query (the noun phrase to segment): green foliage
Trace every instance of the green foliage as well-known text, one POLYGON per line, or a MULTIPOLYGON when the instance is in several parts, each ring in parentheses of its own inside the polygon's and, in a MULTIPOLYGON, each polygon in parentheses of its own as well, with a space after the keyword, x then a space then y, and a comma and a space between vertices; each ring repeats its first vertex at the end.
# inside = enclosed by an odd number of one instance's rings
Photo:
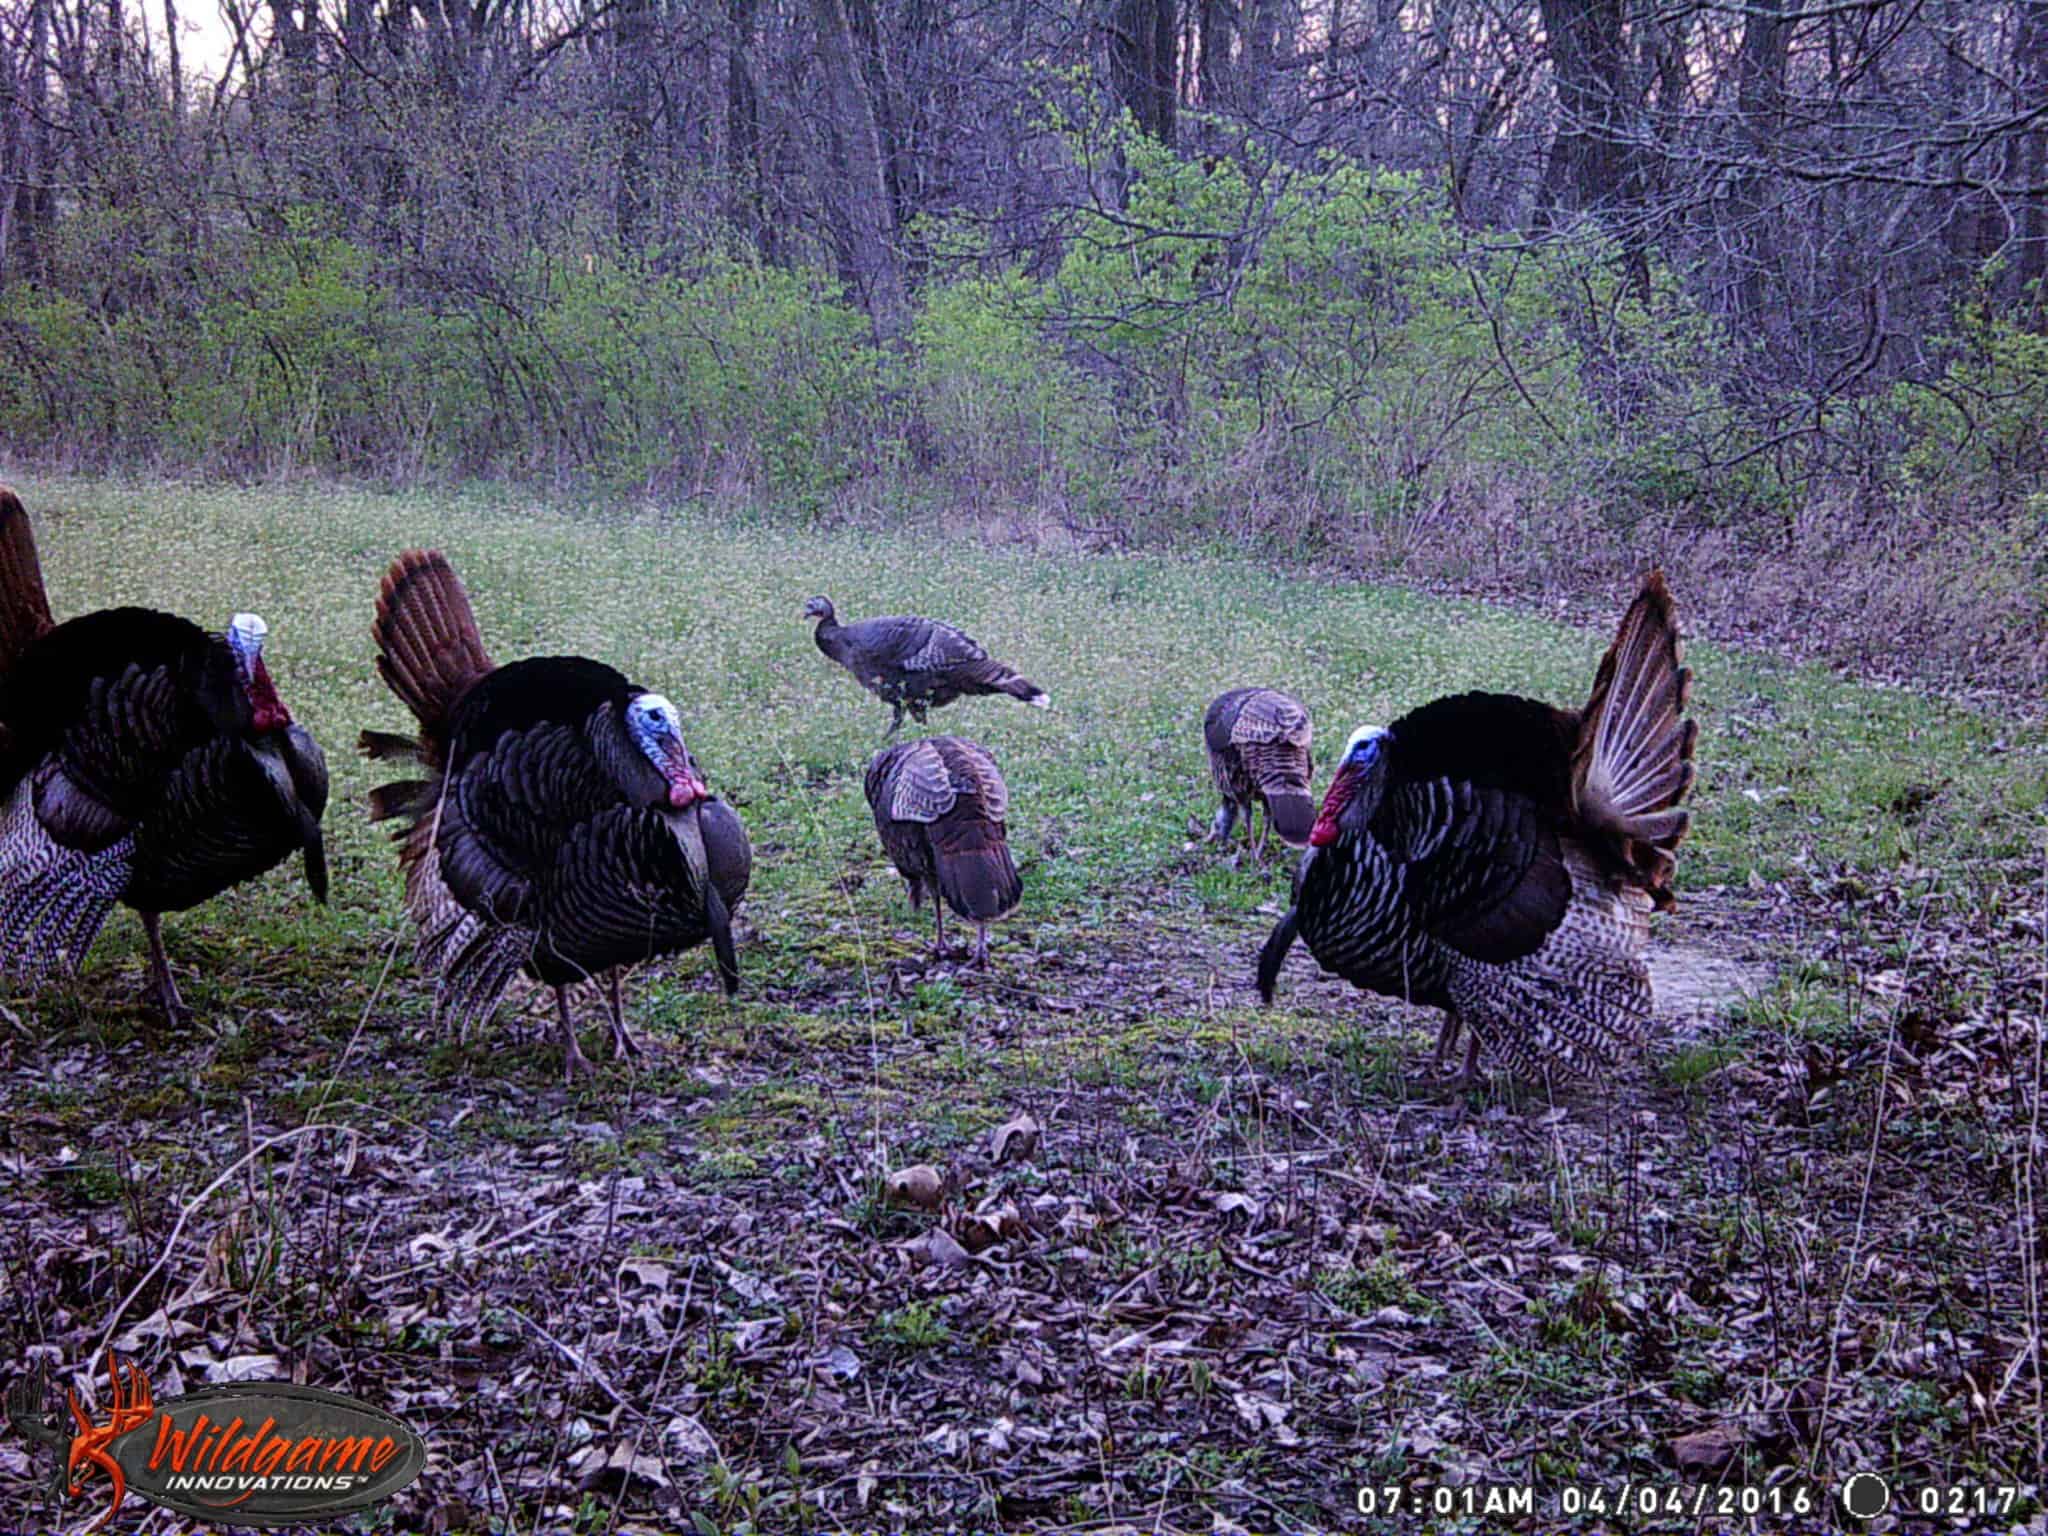
POLYGON ((928 303, 920 341, 927 374, 975 381, 973 399, 1035 423, 1052 395, 1069 410, 1061 457, 1158 519, 1175 512, 1206 526, 1264 500, 1325 510, 1297 532, 1306 543, 1347 549, 1409 521, 1444 492, 1505 482, 1562 496, 1602 485, 1655 504, 1700 494, 1709 438, 1728 424, 1714 393, 1726 348, 1671 273, 1655 270, 1647 292, 1636 293, 1615 248, 1590 234, 1533 248, 1490 250, 1461 229, 1438 182, 1325 157, 1304 172, 1246 153, 1203 160, 1178 154, 1127 127, 1100 145, 1069 133, 1074 155, 1124 187, 1122 203, 1078 210, 1057 268, 1041 282, 1007 268, 942 288, 928 303))
MULTIPOLYGON (((1934 340, 1933 351, 1946 362, 1941 377, 1929 383, 1901 382, 1891 391, 1891 407, 1907 440, 1899 465, 1908 484, 1918 488, 1965 485, 1996 501, 2042 485, 2048 470, 2048 333, 2028 330, 2014 314, 1992 300, 1999 269, 1994 262, 1981 275, 1979 292, 1958 310, 1952 333, 1934 340)), ((2048 531, 2048 526, 2036 525, 2034 535, 2048 531)))
MULTIPOLYGON (((2048 475, 2048 341, 1990 303, 1997 271, 1929 349, 1934 377, 1824 404, 1765 397, 1749 385, 1740 348, 1696 298, 1697 284, 1588 224, 1531 243, 1467 229, 1437 176, 1380 170, 1331 154, 1281 160, 1250 142, 1203 156, 1170 149, 1122 122, 1062 110, 1082 78, 1048 70, 1032 94, 1076 181, 1095 189, 1028 258, 990 252, 983 226, 964 218, 920 217, 907 243, 930 256, 903 341, 879 348, 868 318, 800 240, 769 266, 724 228, 704 229, 694 246, 641 253, 573 228, 490 255, 461 248, 444 228, 420 251, 340 210, 306 203, 247 226, 200 219, 168 202, 80 203, 54 223, 37 277, 0 288, 0 439, 210 470, 584 477, 606 486, 749 496, 812 514, 846 486, 914 470, 975 502, 1078 509, 1157 541, 1251 537, 1293 553, 1402 560, 1458 524, 1521 523, 1526 507, 1553 511, 1557 538, 1581 526, 1606 545, 1638 515, 1682 510, 1690 524, 1756 518, 1775 535, 1821 473, 1851 464, 1860 484, 1939 508, 1956 493, 1997 512, 1949 535, 1968 543, 1988 528, 2006 557, 1983 606, 2048 621, 2043 502, 2026 503, 2048 475)), ((503 172, 554 140, 494 145, 503 172)), ((1226 125, 1192 124, 1211 143, 1226 125)))
POLYGON ((0 431, 20 441, 85 441, 180 462, 278 470, 306 467, 394 472, 579 471, 607 482, 700 486, 731 478, 803 505, 888 460, 895 434, 882 415, 881 375, 864 318, 810 271, 775 271, 714 253, 686 271, 659 271, 648 263, 535 254, 500 287, 412 294, 374 252, 332 231, 317 209, 295 209, 277 234, 220 240, 206 250, 203 280, 168 280, 180 264, 111 213, 69 221, 55 285, 11 284, 0 300, 0 431), (109 259, 124 278, 124 293, 92 288, 85 272, 109 259))

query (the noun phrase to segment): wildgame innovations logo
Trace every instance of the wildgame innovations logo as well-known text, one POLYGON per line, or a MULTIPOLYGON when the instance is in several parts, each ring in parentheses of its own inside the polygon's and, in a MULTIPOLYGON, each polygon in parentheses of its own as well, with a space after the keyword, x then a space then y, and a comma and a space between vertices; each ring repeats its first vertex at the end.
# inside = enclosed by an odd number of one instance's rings
POLYGON ((382 1502, 413 1482, 425 1464, 426 1444, 414 1430, 394 1416, 340 1394, 284 1382, 262 1381, 209 1387, 157 1404, 141 1367, 111 1352, 107 1362, 109 1392, 99 1420, 88 1414, 75 1392, 66 1394, 72 1425, 47 1417, 47 1379, 40 1370, 8 1397, 8 1418, 20 1433, 58 1454, 54 1485, 70 1499, 106 1497, 107 1507, 85 1531, 97 1531, 112 1522, 130 1493, 183 1514, 253 1526, 296 1524, 382 1502))

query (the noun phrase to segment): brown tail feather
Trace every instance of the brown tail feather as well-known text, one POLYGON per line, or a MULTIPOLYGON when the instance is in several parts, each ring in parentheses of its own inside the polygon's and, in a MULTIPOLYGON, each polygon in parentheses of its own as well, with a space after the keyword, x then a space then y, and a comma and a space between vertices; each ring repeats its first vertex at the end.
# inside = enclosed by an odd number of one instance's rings
POLYGON ((10 667, 34 641, 53 626, 30 519, 18 496, 8 487, 0 486, 0 671, 10 667))
POLYGON ((969 676, 969 680, 981 692, 999 692, 1040 708, 1050 708, 1050 700, 1045 690, 1000 662, 990 659, 979 664, 969 676))
POLYGON ((1678 807, 1693 786, 1697 722, 1684 716, 1691 694, 1691 673, 1684 667, 1675 606, 1661 572, 1652 572, 1628 610, 1600 666, 1590 698, 1582 712, 1572 762, 1575 799, 1582 820, 1612 840, 1613 850, 1662 909, 1672 906, 1673 853, 1689 829, 1690 813, 1678 807))
POLYGON ((409 550, 398 556, 383 581, 372 634, 379 651, 377 664, 380 675, 430 733, 438 732, 456 701, 475 681, 495 668, 482 643, 466 590, 440 551, 409 550))
POLYGON ((358 747, 362 755, 374 761, 402 761, 425 762, 429 761, 425 746, 416 738, 387 732, 365 729, 359 733, 358 747))
POLYGON ((953 911, 964 920, 989 922, 1014 910, 1021 898, 1021 880, 1011 858, 1001 827, 977 816, 945 817, 930 827, 939 891, 953 911))
POLYGON ((369 793, 369 820, 377 822, 401 816, 419 816, 430 809, 440 793, 440 780, 402 780, 374 788, 369 793))

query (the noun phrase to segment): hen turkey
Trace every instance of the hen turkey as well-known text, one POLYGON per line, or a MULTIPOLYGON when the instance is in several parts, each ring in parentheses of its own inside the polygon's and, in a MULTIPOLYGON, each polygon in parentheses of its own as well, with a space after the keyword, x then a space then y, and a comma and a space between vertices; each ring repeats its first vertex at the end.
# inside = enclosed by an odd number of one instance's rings
POLYGON ((686 745, 675 705, 597 661, 567 655, 495 664, 486 653, 466 591, 442 553, 416 550, 400 554, 383 581, 374 628, 380 676, 420 722, 417 738, 365 731, 360 746, 371 758, 416 760, 429 776, 380 787, 371 796, 372 819, 408 818, 396 835, 421 967, 439 977, 436 1014, 461 1029, 487 1018, 520 970, 554 989, 565 1070, 570 1077, 592 1070, 578 1045, 567 991, 573 984, 604 977, 615 1053, 638 1054, 621 1007, 619 968, 711 941, 726 994, 739 985, 729 919, 751 879, 751 849, 738 816, 709 792, 686 745))
POLYGON ((1021 900, 1021 882, 1006 843, 1007 788, 990 753, 974 742, 956 736, 939 736, 886 747, 873 758, 866 774, 865 790, 883 846, 908 884, 913 907, 929 895, 935 915, 937 952, 944 953, 943 909, 949 905, 962 920, 977 924, 976 963, 987 964, 987 924, 1012 912, 1021 900))
POLYGON ((1262 856, 1268 833, 1276 833, 1287 845, 1305 845, 1316 813, 1310 789, 1313 772, 1311 720, 1305 707, 1288 695, 1270 688, 1239 688, 1220 695, 1210 704, 1204 719, 1204 733, 1212 774, 1223 800, 1210 833, 1211 841, 1227 840, 1240 814, 1244 816, 1247 842, 1251 842, 1257 807, 1263 805, 1267 815, 1253 848, 1254 857, 1262 856))
POLYGON ((176 1021, 187 1015, 162 942, 160 914, 195 906, 299 853, 315 900, 327 898, 327 870, 320 823, 329 791, 324 755, 283 706, 261 655, 267 627, 255 614, 236 614, 222 634, 155 610, 124 606, 53 623, 28 515, 14 492, 0 486, 0 868, 0 970, 35 978, 59 967, 74 973, 117 902, 138 912, 148 941, 153 989, 164 1014, 176 1021))
POLYGON ((1505 694, 1467 693, 1436 700, 1381 728, 1355 731, 1328 789, 1297 877, 1294 906, 1275 928, 1259 959, 1258 989, 1270 1002, 1280 966, 1297 934, 1322 966, 1363 988, 1445 1011, 1437 1062, 1463 1026, 1471 1031, 1463 1076, 1472 1078, 1482 1046, 1528 1076, 1553 1068, 1588 1076, 1643 1040, 1653 996, 1644 960, 1650 911, 1673 907, 1674 852, 1689 828, 1690 813, 1679 805, 1693 786, 1696 722, 1685 717, 1692 675, 1683 667, 1674 605, 1660 572, 1654 573, 1627 611, 1583 709, 1573 711, 1505 694))
POLYGON ((1045 690, 989 655, 979 643, 953 625, 910 615, 877 617, 842 626, 829 599, 818 595, 807 601, 804 617, 818 621, 813 637, 820 651, 854 676, 862 685, 892 707, 893 715, 885 739, 900 728, 906 710, 922 725, 928 712, 968 695, 1005 694, 1039 708, 1051 707, 1045 690))

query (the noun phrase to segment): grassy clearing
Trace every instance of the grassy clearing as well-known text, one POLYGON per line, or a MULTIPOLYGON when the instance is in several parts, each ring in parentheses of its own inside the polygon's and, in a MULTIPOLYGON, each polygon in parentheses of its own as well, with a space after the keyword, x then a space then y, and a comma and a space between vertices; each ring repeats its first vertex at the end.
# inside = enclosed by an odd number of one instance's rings
MULTIPOLYGON (((384 497, 312 487, 247 491, 27 479, 56 612, 138 601, 210 622, 261 611, 281 693, 330 753, 334 906, 313 910, 290 869, 166 925, 203 1040, 168 1040, 143 1013, 140 930, 117 916, 75 990, 9 1002, 0 1059, 25 1212, 0 1241, 14 1283, 0 1326, 84 1364, 107 1313, 161 1251, 172 1213, 254 1137, 323 1122, 354 1132, 353 1162, 286 1149, 256 1166, 361 1201, 360 1168, 382 1169, 377 1221, 346 1201, 317 1220, 252 1178, 218 1196, 122 1326, 232 1257, 238 1295, 194 1310, 179 1349, 265 1350, 423 1403, 447 1456, 411 1511, 457 1529, 703 1516, 724 1531, 955 1513, 1048 1528, 1166 1506, 1183 1525, 1335 1520, 1354 1482, 1670 1471, 1666 1442, 1711 1421, 1745 1426, 1739 1468, 2015 1478, 2038 1447, 2038 1339, 2021 1294, 2038 1195, 2021 1150, 2039 965, 2048 739, 2039 727, 1695 643, 1702 780, 1671 938, 1779 965, 1779 981, 1728 1017, 1674 1030, 1640 1070, 1551 1123, 1528 1088, 1499 1081, 1474 1097, 1472 1125, 1423 1077, 1432 1023, 1289 969, 1280 1008, 1251 1007, 1247 972, 1285 875, 1232 867, 1188 836, 1214 809, 1198 731, 1206 700, 1229 685, 1270 680, 1309 703, 1327 753, 1355 725, 1467 686, 1577 699, 1607 637, 1462 602, 1286 579, 1239 561, 1090 557, 475 495, 384 497), (444 547, 468 582, 493 654, 591 653, 675 698, 706 776, 742 810, 758 851, 739 1006, 721 1003, 697 954, 634 978, 628 1007, 660 1049, 651 1066, 565 1094, 536 998, 466 1045, 429 1041, 390 851, 359 814, 375 773, 352 753, 356 730, 407 723, 372 673, 366 634, 381 570, 409 542, 444 547), (800 607, 819 590, 848 618, 913 609, 954 619, 1052 692, 1053 711, 966 700, 932 722, 989 745, 1008 777, 1025 899, 985 976, 936 962, 873 837, 860 778, 889 714, 814 651, 800 607), (887 1206, 881 1175, 926 1160, 957 1179, 938 1215, 887 1206), (1035 1157, 997 1166, 987 1133, 1022 1108, 1047 1127, 1035 1157), (1811 1441, 1784 1433, 1785 1402, 1816 1382, 1834 1426, 1811 1441), (578 1460, 642 1428, 659 1476, 578 1460), (941 1226, 984 1256, 957 1270, 912 1246, 941 1226), (936 1440, 887 1428, 912 1411, 936 1440)), ((30 1498, 28 1474, 0 1460, 0 1494, 30 1498)), ((156 1368, 162 1332, 131 1341, 156 1368)))

